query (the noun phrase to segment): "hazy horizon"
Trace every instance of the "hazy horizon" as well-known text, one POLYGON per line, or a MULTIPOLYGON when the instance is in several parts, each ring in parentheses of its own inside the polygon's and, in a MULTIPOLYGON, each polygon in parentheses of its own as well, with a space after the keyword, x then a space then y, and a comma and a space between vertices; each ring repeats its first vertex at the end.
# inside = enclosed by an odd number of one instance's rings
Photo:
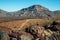
POLYGON ((42 5, 42 6, 47 8, 52 11, 59 10, 60 10, 60 0, 0 0, 0 9, 7 11, 11 12, 9 11, 15 11, 20 10, 24 8, 26 8, 33 5, 42 5))

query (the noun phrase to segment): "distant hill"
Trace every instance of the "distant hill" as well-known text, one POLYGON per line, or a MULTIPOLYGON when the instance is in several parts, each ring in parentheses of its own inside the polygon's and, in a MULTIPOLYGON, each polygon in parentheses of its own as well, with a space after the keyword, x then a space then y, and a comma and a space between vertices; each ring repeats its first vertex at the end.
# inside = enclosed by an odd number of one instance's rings
POLYGON ((54 16, 60 16, 60 10, 58 11, 52 11, 40 5, 33 5, 27 8, 24 8, 20 10, 13 12, 8 12, 0 9, 0 19, 2 20, 8 19, 8 20, 12 19, 16 20, 14 19, 24 19, 37 18, 48 18, 54 16), (1 19, 1 18, 2 18, 3 19, 1 19), (5 18, 6 19, 4 19, 4 18, 5 18))

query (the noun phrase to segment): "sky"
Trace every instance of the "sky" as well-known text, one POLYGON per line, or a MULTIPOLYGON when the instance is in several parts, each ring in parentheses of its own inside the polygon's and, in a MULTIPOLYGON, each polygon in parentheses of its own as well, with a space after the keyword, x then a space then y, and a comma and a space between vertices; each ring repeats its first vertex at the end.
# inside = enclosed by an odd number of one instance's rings
POLYGON ((21 10, 22 8, 26 8, 33 5, 41 5, 47 8, 52 11, 59 10, 60 10, 60 0, 0 0, 0 9, 7 11, 10 11, 8 12, 13 11, 21 10))

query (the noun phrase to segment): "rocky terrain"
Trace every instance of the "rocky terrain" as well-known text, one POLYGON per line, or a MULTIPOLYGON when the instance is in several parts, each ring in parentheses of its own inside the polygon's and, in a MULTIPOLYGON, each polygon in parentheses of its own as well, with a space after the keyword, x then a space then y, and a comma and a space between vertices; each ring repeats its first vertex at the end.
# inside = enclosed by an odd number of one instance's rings
POLYGON ((38 23, 34 24, 29 23, 31 24, 29 26, 24 28, 23 26, 21 30, 18 29, 20 28, 16 29, 15 27, 15 30, 12 26, 12 28, 3 26, 0 26, 0 39, 3 40, 60 40, 60 22, 56 22, 54 21, 50 24, 43 25, 43 26, 38 23))
POLYGON ((52 11, 40 5, 34 5, 27 8, 24 8, 20 10, 13 12, 8 12, 0 9, 0 40, 60 40, 60 10, 54 11, 52 11))

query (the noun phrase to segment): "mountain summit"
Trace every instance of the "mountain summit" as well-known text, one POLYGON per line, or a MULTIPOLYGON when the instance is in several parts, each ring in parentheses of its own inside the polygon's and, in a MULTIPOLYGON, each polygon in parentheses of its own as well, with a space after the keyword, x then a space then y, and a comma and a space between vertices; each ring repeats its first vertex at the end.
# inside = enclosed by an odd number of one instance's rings
POLYGON ((48 10, 48 9, 40 5, 34 5, 32 6, 28 7, 32 9, 33 9, 33 8, 37 10, 48 10))
POLYGON ((33 5, 27 8, 22 9, 22 11, 25 10, 31 10, 29 11, 36 10, 37 11, 48 10, 48 9, 40 5, 33 5))

